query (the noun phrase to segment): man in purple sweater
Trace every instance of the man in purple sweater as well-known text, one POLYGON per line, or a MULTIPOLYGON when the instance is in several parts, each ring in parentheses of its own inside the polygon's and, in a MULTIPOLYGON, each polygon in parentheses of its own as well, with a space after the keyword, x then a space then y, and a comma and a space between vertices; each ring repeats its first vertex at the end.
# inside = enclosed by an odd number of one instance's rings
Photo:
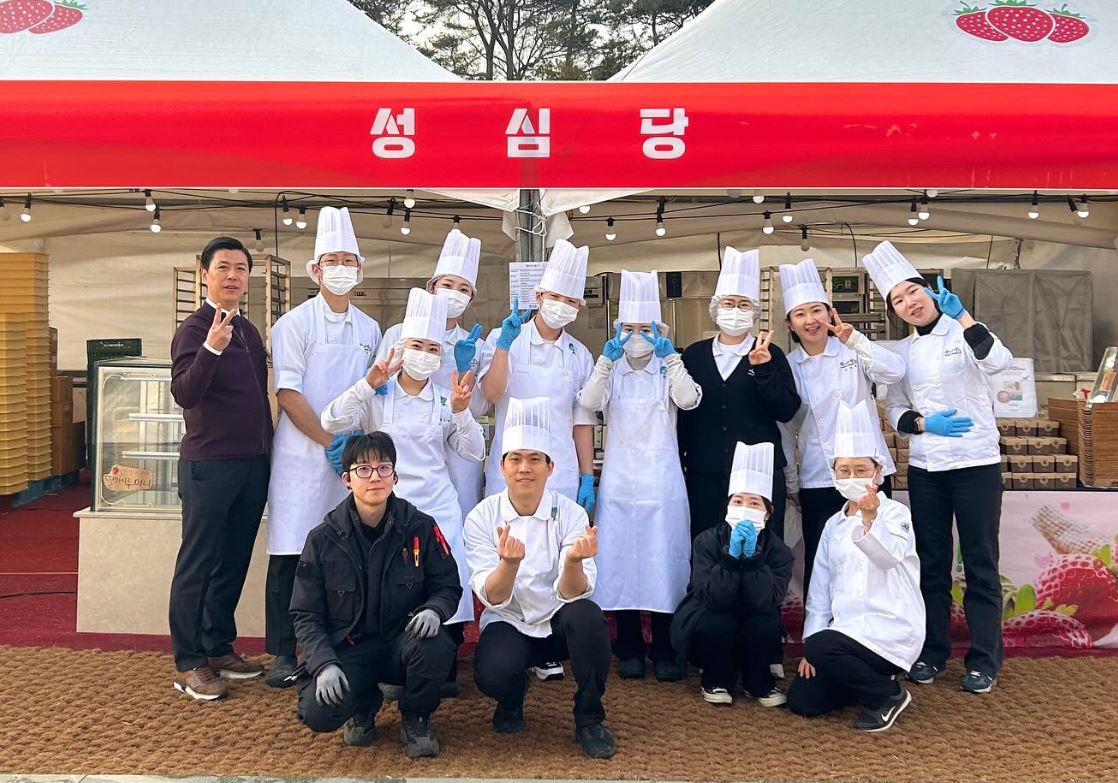
POLYGON ((178 469, 179 493, 182 506, 182 538, 170 591, 170 632, 177 674, 173 685, 178 690, 200 700, 214 700, 228 695, 221 678, 242 679, 260 676, 264 666, 241 658, 232 648, 236 635, 234 612, 241 595, 268 490, 272 421, 267 389, 267 357, 259 332, 236 308, 247 287, 253 259, 242 243, 231 237, 217 237, 202 250, 201 264, 208 291, 206 302, 179 326, 172 341, 172 395, 184 410, 185 426, 178 469))

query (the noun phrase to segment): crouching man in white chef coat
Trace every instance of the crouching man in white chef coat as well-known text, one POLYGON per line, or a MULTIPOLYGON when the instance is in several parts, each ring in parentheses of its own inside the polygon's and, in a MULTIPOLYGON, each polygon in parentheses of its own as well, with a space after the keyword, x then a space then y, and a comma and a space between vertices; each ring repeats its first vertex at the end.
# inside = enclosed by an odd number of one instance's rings
POLYGON ((834 485, 848 502, 826 522, 815 558, 813 576, 807 598, 803 657, 787 697, 789 710, 808 717, 838 710, 852 703, 863 707, 853 726, 868 733, 886 731, 911 701, 910 693, 892 677, 910 670, 924 644, 925 610, 920 590, 920 566, 909 508, 879 492, 886 457, 879 445, 877 416, 871 416, 866 400, 852 408, 840 401, 834 440, 834 485))
POLYGON ((504 425, 501 467, 507 488, 483 500, 466 518, 465 541, 473 591, 486 607, 480 618, 481 633, 475 653, 475 680, 480 690, 498 702, 492 720, 496 732, 509 733, 523 730, 523 701, 527 686, 526 670, 533 661, 570 659, 577 686, 574 702, 576 736, 587 758, 612 758, 615 741, 602 723, 606 714, 602 702, 611 656, 608 628, 602 610, 588 598, 595 587, 597 536, 582 506, 558 491, 545 489, 555 466, 552 460, 555 440, 549 428, 551 400, 544 398, 509 399, 504 425))

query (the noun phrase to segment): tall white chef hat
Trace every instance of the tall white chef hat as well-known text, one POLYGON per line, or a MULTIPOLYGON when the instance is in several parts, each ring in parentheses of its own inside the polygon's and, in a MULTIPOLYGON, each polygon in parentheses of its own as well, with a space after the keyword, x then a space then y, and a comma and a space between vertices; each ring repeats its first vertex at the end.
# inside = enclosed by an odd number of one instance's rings
POLYGON ((739 441, 736 445, 729 485, 729 495, 741 493, 749 493, 762 496, 771 502, 774 462, 774 446, 770 441, 750 446, 739 441))
POLYGON ((432 282, 445 275, 455 275, 466 279, 475 290, 479 264, 481 243, 479 239, 468 237, 458 229, 452 229, 445 238, 435 270, 428 283, 432 282))
POLYGON ((546 291, 577 299, 584 305, 585 282, 589 250, 588 246, 576 247, 568 241, 561 239, 556 241, 544 270, 543 275, 537 288, 537 292, 546 291))
POLYGON ((760 302, 760 263, 758 250, 739 251, 732 247, 726 247, 721 270, 718 279, 714 296, 718 298, 731 295, 744 296, 756 302, 760 302))
POLYGON ((617 322, 641 324, 661 321, 661 310, 658 279, 656 271, 644 272, 635 272, 624 270, 621 273, 621 285, 618 309, 617 322))
POLYGON ((818 271, 813 260, 809 258, 794 265, 779 265, 779 275, 782 289, 784 305, 786 314, 805 303, 820 302, 826 304, 830 302, 818 271))
POLYGON ((510 398, 505 418, 502 445, 502 456, 512 451, 525 450, 538 451, 552 457, 552 442, 550 430, 550 400, 545 397, 525 398, 527 399, 510 398))
POLYGON ((412 288, 409 292, 405 316, 401 326, 400 340, 415 339, 424 339, 438 343, 441 347, 446 329, 447 311, 447 300, 419 288, 412 288))
POLYGON ((862 400, 854 407, 840 400, 836 419, 833 458, 869 457, 879 464, 884 464, 885 460, 880 448, 880 428, 876 415, 871 415, 866 400, 862 400))
POLYGON ((320 209, 317 220, 314 256, 306 265, 307 275, 313 279, 312 266, 326 253, 348 252, 356 255, 362 268, 359 268, 359 281, 363 275, 363 266, 364 258, 360 252, 348 209, 344 207, 340 209, 328 206, 320 209))
POLYGON ((883 298, 888 301, 890 293, 895 286, 909 279, 922 277, 908 260, 889 241, 883 241, 872 252, 864 257, 863 261, 867 271, 883 298))

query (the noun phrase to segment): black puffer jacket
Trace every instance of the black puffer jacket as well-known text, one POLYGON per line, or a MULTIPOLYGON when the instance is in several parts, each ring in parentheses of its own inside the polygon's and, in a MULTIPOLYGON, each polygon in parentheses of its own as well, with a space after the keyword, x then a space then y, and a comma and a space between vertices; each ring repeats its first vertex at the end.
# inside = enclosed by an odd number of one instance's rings
MULTIPOLYGON (((339 661, 335 648, 346 639, 359 636, 364 627, 369 580, 358 527, 361 523, 351 494, 308 534, 297 569, 290 609, 296 634, 307 670, 314 676, 323 666, 339 661)), ((393 494, 388 501, 383 533, 371 546, 384 549, 382 557, 370 557, 368 562, 381 563, 380 573, 371 576, 379 581, 379 606, 378 625, 381 638, 390 638, 400 633, 411 616, 423 609, 434 609, 444 622, 455 614, 462 594, 457 564, 433 518, 393 494), (413 540, 419 540, 419 566, 414 565, 413 540)))

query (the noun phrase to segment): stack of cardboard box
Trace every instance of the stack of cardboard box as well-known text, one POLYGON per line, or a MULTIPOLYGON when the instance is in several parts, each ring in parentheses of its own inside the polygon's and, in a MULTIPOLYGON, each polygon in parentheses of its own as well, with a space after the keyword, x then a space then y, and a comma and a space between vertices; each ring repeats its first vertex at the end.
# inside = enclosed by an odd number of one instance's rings
POLYGON ((60 476, 77 470, 73 399, 72 378, 62 375, 56 375, 51 378, 51 401, 50 414, 51 436, 51 475, 60 476))
POLYGON ((25 353, 26 349, 26 318, 0 314, 0 496, 21 492, 27 488, 27 451, 26 436, 27 426, 25 353))
POLYGON ((1027 419, 1015 419, 999 418, 997 422, 1000 434, 1003 488, 1017 490, 1070 490, 1076 488, 1076 475, 1078 468, 1078 458, 1068 453, 1067 439, 1059 436, 1060 428, 1058 422, 1042 417, 1027 419))

